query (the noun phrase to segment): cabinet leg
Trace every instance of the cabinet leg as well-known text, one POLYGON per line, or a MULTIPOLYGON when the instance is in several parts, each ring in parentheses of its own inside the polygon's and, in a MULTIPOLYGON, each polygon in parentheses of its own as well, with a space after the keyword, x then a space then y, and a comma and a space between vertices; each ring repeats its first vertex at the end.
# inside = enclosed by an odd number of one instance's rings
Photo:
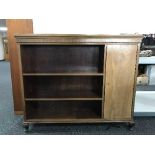
POLYGON ((132 123, 130 122, 128 123, 127 124, 128 130, 132 131, 134 129, 135 123, 133 121, 132 123))

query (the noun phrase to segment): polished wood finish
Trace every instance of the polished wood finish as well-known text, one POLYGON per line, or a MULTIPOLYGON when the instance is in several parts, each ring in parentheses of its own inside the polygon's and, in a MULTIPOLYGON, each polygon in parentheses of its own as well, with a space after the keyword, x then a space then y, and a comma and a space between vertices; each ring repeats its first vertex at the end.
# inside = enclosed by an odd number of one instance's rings
POLYGON ((131 116, 132 110, 132 100, 134 92, 134 82, 136 64, 136 60, 138 48, 137 45, 131 45, 128 44, 124 45, 109 45, 107 48, 106 68, 105 81, 105 94, 104 115, 104 119, 109 120, 115 120, 132 119, 132 114, 131 116))
POLYGON ((82 73, 78 72, 80 73, 24 73, 21 75, 26 76, 103 76, 103 73, 92 73, 94 72, 90 73, 92 72, 88 73, 90 72, 86 73, 80 72, 82 73))
POLYGON ((65 45, 80 45, 78 44, 85 45, 103 45, 113 43, 138 43, 141 41, 142 35, 90 35, 66 34, 62 35, 64 34, 37 34, 33 35, 29 34, 25 35, 21 34, 23 35, 16 35, 16 42, 22 44, 44 44, 65 45))
POLYGON ((19 64, 19 60, 18 56, 17 49, 16 41, 14 35, 16 34, 33 33, 33 24, 31 19, 7 19, 7 26, 8 30, 7 34, 8 38, 8 45, 10 61, 11 73, 12 83, 13 97, 14 105, 14 109, 16 114, 22 114, 23 112, 23 104, 21 92, 22 92, 21 88, 20 77, 19 64))
POLYGON ((114 36, 108 35, 16 35, 16 37, 19 48, 18 52, 20 60, 20 74, 22 94, 22 100, 24 104, 24 123, 73 123, 71 122, 78 123, 107 122, 133 122, 133 111, 135 88, 135 84, 139 47, 138 49, 142 36, 140 35, 118 35, 114 36))
POLYGON ((68 97, 70 98, 64 98, 60 97, 62 98, 25 98, 25 101, 62 101, 60 100, 65 101, 78 100, 82 100, 80 101, 87 100, 87 101, 91 100, 95 101, 96 100, 103 100, 102 96, 101 98, 97 97, 93 98, 95 97, 89 97, 81 98, 83 97, 78 98, 80 97, 77 98, 73 97, 75 98, 68 97))

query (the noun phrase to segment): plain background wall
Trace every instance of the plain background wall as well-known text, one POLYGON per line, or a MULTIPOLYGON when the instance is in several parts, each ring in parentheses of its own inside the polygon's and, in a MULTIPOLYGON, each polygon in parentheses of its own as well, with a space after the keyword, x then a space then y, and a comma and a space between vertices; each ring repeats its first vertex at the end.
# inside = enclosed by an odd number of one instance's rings
MULTIPOLYGON (((122 19, 122 16, 115 17, 104 17, 104 10, 103 13, 97 14, 97 12, 95 13, 94 17, 88 18, 90 17, 81 16, 80 18, 76 17, 66 16, 65 18, 59 17, 61 18, 56 18, 52 16, 49 18, 40 19, 36 18, 33 19, 34 33, 45 33, 70 34, 114 34, 127 33, 131 34, 138 33, 142 34, 147 33, 154 33, 155 31, 154 29, 147 29, 147 27, 142 27, 144 26, 141 21, 137 23, 137 20, 139 20, 136 16, 132 16, 135 18, 132 18, 122 19)), ((120 12, 116 12, 117 15, 120 12)))
MULTIPOLYGON (((35 16, 33 19, 34 29, 34 33, 56 33, 87 34, 110 34, 131 33, 129 34, 138 33, 142 34, 149 33, 155 33, 154 10, 155 10, 154 5, 155 2, 152 0, 143 1, 145 0, 93 0, 95 1, 89 0, 67 0, 61 1, 63 0, 58 0, 53 3, 49 4, 44 11, 40 10, 40 14, 35 16)), ((35 11, 32 13, 35 14, 35 11)))

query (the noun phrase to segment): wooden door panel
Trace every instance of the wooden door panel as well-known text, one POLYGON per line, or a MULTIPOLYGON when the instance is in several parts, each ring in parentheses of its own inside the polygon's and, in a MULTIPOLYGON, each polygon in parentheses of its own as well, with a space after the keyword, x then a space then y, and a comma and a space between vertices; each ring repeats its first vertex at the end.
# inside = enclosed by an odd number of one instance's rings
POLYGON ((130 120, 132 116, 132 106, 134 91, 134 83, 136 67, 137 46, 138 45, 108 45, 107 48, 106 66, 105 69, 105 93, 104 114, 104 118, 105 120, 116 121, 130 120))
POLYGON ((7 19, 8 37, 8 44, 10 60, 11 73, 12 83, 13 96, 14 104, 14 109, 16 114, 22 114, 23 112, 23 107, 21 90, 20 77, 19 64, 19 60, 17 50, 17 46, 16 41, 14 35, 17 34, 33 33, 33 24, 31 19, 7 19))

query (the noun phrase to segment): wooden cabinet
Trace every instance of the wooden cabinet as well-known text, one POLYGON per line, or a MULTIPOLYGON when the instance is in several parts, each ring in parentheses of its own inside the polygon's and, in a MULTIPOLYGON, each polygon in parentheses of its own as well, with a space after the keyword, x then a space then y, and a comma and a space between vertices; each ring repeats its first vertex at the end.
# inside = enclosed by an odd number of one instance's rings
POLYGON ((18 45, 18 50, 20 66, 20 76, 22 95, 22 103, 24 106, 24 122, 26 126, 30 123, 63 123, 72 122, 76 123, 105 122, 133 122, 133 114, 136 77, 138 56, 139 54, 139 46, 142 36, 140 35, 124 35, 120 36, 102 35, 16 35, 16 41, 18 45))

